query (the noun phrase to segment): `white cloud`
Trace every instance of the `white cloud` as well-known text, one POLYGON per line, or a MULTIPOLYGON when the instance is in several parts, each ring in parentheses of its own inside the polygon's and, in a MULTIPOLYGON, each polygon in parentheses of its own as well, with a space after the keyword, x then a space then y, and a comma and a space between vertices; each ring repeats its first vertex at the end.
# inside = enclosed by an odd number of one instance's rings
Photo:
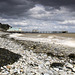
POLYGON ((35 5, 36 6, 32 8, 28 11, 29 15, 30 16, 34 18, 40 18, 38 19, 42 18, 47 17, 47 18, 51 16, 50 12, 45 10, 45 7, 42 5, 37 5, 39 4, 35 5))
POLYGON ((66 20, 62 22, 58 22, 61 24, 75 24, 75 20, 66 20))
POLYGON ((19 25, 23 26, 28 25, 28 23, 23 21, 19 22, 14 22, 13 25, 19 25))
POLYGON ((45 7, 42 5, 36 4, 38 5, 36 5, 32 8, 27 11, 28 16, 31 18, 39 19, 40 20, 44 20, 57 21, 62 21, 66 20, 75 19, 75 16, 74 18, 69 16, 73 16, 71 15, 75 13, 74 12, 71 14, 68 8, 62 7, 59 8, 61 9, 55 9, 52 7, 45 7), (45 9, 48 8, 48 10, 45 9))
POLYGON ((0 21, 7 21, 7 19, 4 19, 0 17, 0 21))

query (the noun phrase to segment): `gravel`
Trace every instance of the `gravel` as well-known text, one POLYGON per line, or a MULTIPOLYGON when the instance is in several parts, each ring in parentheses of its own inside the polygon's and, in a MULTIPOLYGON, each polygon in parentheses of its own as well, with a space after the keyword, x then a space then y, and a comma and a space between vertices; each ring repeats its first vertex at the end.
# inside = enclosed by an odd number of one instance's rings
MULTIPOLYGON (((2 49, 4 49, 4 51, 6 50, 8 51, 4 54, 2 55, 5 55, 3 59, 4 60, 10 56, 10 53, 9 56, 6 57, 6 55, 10 52, 14 59, 14 62, 13 63, 9 63, 1 65, 0 70, 1 68, 0 74, 3 75, 3 74, 6 75, 74 75, 75 73, 75 69, 74 64, 72 64, 66 59, 65 58, 60 60, 58 57, 54 57, 46 54, 47 53, 34 53, 32 52, 34 51, 25 49, 25 46, 21 44, 7 38, 0 37, 0 49, 1 47, 0 51, 2 49), (17 59, 14 58, 16 58, 16 55, 21 56, 17 59), (66 66, 70 67, 70 69, 66 67, 66 66), (73 68, 71 67, 72 65, 73 67, 73 68), (14 57, 13 55, 14 53, 14 57), (67 63, 69 64, 66 64, 67 63)), ((12 58, 11 56, 11 60, 13 60, 12 58)))

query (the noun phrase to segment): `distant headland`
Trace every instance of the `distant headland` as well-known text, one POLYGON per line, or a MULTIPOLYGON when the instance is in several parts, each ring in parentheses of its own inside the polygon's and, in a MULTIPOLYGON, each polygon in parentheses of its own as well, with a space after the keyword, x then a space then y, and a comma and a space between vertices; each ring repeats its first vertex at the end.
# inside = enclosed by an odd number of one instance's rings
POLYGON ((10 28, 12 28, 10 25, 6 24, 4 24, 0 23, 0 31, 6 31, 10 28))
POLYGON ((63 31, 65 30, 61 31, 41 31, 34 29, 31 31, 22 31, 22 29, 20 28, 16 28, 9 26, 11 25, 5 24, 0 23, 0 31, 6 31, 12 33, 68 33, 68 31, 63 31))

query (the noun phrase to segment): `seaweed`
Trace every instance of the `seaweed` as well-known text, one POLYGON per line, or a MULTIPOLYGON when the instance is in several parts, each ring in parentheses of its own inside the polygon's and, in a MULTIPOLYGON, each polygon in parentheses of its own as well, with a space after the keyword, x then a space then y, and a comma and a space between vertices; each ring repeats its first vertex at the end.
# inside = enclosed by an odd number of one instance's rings
POLYGON ((13 64, 13 63, 18 61, 21 56, 22 55, 16 54, 6 49, 2 48, 0 48, 0 67, 4 66, 8 64, 13 64))

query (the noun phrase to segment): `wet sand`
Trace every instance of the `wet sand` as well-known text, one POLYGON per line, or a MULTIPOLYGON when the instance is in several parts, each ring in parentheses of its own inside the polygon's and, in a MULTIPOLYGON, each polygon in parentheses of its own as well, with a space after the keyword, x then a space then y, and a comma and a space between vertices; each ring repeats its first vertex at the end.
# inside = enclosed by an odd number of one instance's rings
POLYGON ((65 37, 69 38, 67 37, 71 38, 75 38, 75 33, 46 33, 48 34, 44 33, 26 33, 20 36, 25 37, 43 37, 47 38, 49 36, 55 36, 53 35, 64 37, 65 37))

